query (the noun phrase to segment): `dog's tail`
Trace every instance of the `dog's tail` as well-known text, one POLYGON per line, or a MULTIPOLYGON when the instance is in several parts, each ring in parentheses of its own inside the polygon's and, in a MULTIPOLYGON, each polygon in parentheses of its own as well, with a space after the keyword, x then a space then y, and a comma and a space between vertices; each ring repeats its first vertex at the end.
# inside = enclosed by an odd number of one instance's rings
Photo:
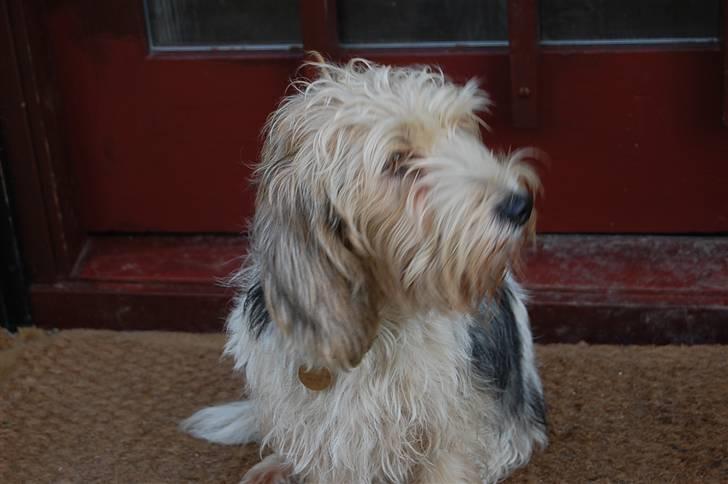
POLYGON ((237 401, 200 410, 185 420, 180 425, 180 429, 195 437, 215 443, 229 445, 260 442, 260 433, 254 405, 248 401, 237 401))

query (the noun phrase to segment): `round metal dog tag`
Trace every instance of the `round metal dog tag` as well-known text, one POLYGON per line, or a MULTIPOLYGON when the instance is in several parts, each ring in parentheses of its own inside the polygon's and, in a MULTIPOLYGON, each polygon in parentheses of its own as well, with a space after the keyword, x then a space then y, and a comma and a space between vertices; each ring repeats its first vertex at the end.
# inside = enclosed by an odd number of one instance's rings
POLYGON ((326 368, 312 369, 308 370, 302 365, 298 370, 298 380, 307 388, 314 391, 321 391, 330 387, 333 379, 331 372, 326 368))

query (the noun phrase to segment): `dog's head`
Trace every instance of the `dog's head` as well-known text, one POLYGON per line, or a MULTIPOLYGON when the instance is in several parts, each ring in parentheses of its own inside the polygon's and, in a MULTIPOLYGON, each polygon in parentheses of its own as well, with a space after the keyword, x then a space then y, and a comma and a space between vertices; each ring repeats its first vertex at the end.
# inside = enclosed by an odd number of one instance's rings
POLYGON ((317 62, 309 64, 319 72, 317 79, 293 83, 296 93, 284 99, 268 121, 261 163, 256 173, 259 187, 253 231, 253 252, 259 263, 267 308, 277 325, 303 348, 309 348, 313 362, 335 366, 356 365, 371 344, 383 313, 409 315, 421 311, 468 311, 499 284, 534 225, 533 196, 539 185, 535 173, 524 163, 526 151, 500 157, 484 146, 479 135, 482 122, 477 114, 489 108, 489 99, 472 80, 462 87, 451 82, 437 69, 383 67, 358 58, 343 66, 317 62))

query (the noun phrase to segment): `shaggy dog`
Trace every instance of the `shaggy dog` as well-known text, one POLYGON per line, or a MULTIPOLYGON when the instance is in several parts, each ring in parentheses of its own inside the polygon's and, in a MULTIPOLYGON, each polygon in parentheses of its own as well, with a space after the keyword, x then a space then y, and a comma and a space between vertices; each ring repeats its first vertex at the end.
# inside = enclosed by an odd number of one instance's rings
POLYGON ((307 64, 318 72, 315 80, 293 82, 294 94, 285 98, 267 122, 262 159, 256 173, 258 192, 247 260, 233 281, 239 292, 227 323, 229 337, 225 351, 245 375, 247 400, 201 410, 183 423, 183 428, 197 437, 224 444, 259 443, 271 453, 247 473, 241 482, 370 483, 467 483, 496 481, 527 462, 535 446, 546 444, 545 411, 540 380, 536 369, 524 295, 511 273, 521 248, 534 229, 533 194, 538 188, 537 176, 525 163, 527 151, 498 156, 481 143, 479 113, 487 109, 490 100, 473 81, 457 86, 436 69, 381 66, 359 58, 340 66, 320 60, 307 64))

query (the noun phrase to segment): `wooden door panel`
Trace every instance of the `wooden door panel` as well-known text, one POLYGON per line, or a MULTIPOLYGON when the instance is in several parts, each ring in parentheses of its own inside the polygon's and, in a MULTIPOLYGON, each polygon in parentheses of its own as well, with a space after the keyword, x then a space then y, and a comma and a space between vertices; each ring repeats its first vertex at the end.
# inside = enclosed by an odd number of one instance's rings
POLYGON ((543 229, 562 232, 603 232, 672 233, 728 231, 728 134, 720 122, 720 64, 718 51, 673 51, 653 50, 610 52, 549 52, 542 55, 541 128, 536 133, 504 131, 505 139, 516 145, 535 143, 553 158, 544 178, 546 197, 543 203, 543 229))
POLYGON ((298 63, 298 55, 285 54, 262 59, 222 55, 176 54, 148 54, 141 15, 124 15, 116 20, 115 29, 87 28, 107 11, 129 10, 130 2, 108 2, 65 2, 48 11, 48 19, 68 140, 69 156, 78 181, 82 219, 88 231, 237 232, 242 229, 243 215, 252 204, 248 165, 255 161, 260 147, 260 130, 268 113, 275 107, 298 63))

